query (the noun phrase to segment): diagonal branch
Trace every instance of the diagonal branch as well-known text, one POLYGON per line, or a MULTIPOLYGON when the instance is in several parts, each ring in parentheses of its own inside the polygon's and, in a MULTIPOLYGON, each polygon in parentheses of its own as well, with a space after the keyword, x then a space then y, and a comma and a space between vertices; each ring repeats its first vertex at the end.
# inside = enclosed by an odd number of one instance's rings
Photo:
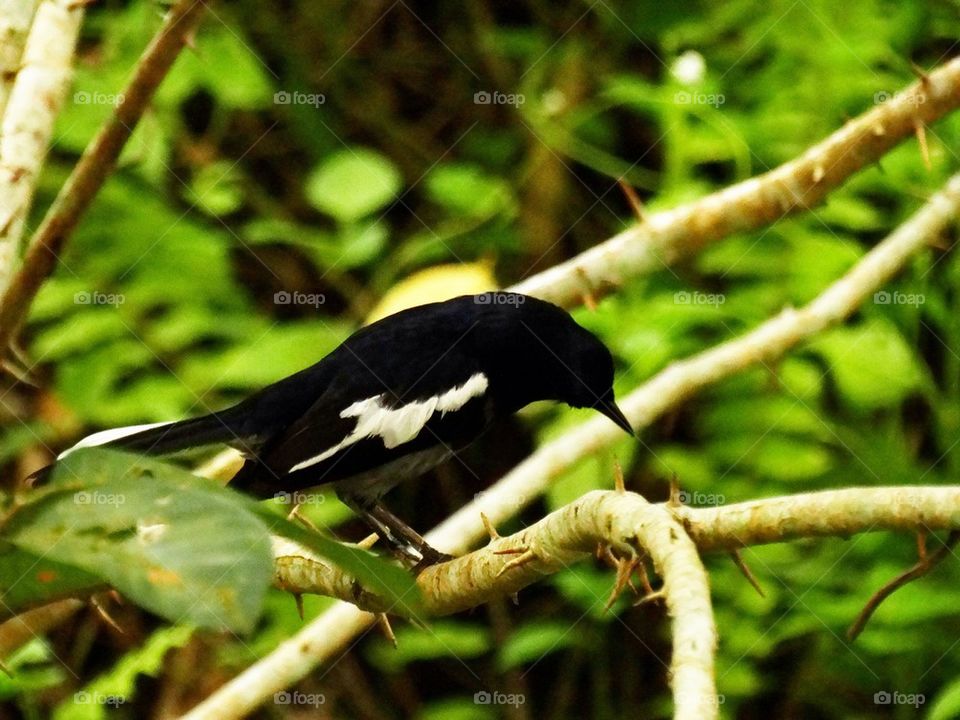
POLYGON ((4 26, 0 39, 0 114, 2 121, 0 128, 0 291, 6 287, 18 257, 21 239, 41 168, 49 146, 56 118, 62 106, 72 75, 72 60, 83 16, 83 4, 63 0, 45 0, 38 6, 31 0, 7 9, 0 21, 4 26), (28 25, 32 16, 33 22, 28 34, 21 36, 24 25, 28 25))
POLYGON ((23 263, 5 290, 0 303, 0 348, 6 348, 14 338, 28 311, 30 304, 44 282, 55 269, 59 254, 69 236, 113 169, 123 147, 146 109, 151 98, 201 17, 205 5, 203 0, 178 0, 169 10, 161 28, 139 60, 133 77, 124 90, 122 99, 111 116, 88 146, 30 241, 23 263))
POLYGON ((649 274, 695 253, 707 244, 738 232, 757 229, 776 221, 786 215, 814 207, 854 173, 875 162, 896 145, 916 134, 916 128, 931 124, 960 106, 960 58, 955 58, 853 120, 799 157, 766 173, 674 209, 654 214, 605 242, 512 287, 514 291, 530 294, 569 307, 580 303, 585 295, 596 296, 638 275, 649 274))

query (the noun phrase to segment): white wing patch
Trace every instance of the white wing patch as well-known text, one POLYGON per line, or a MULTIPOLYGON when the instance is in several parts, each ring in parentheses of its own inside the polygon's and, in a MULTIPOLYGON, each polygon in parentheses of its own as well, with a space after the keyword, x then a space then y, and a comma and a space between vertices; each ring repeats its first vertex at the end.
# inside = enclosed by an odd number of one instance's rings
POLYGON ((160 422, 128 426, 98 432, 83 438, 73 446, 65 450, 57 456, 57 460, 61 460, 75 450, 86 447, 93 447, 103 445, 112 441, 138 433, 145 430, 156 428, 172 424, 172 422, 160 422))
POLYGON ((435 412, 440 412, 442 417, 445 413, 458 410, 473 398, 482 395, 488 389, 488 378, 482 373, 476 373, 464 383, 436 396, 420 401, 412 402, 397 408, 390 408, 383 405, 385 393, 353 403, 340 413, 341 418, 357 417, 357 423, 353 431, 338 444, 292 467, 289 472, 296 472, 321 462, 362 439, 377 436, 382 437, 385 448, 392 449, 415 438, 435 412))

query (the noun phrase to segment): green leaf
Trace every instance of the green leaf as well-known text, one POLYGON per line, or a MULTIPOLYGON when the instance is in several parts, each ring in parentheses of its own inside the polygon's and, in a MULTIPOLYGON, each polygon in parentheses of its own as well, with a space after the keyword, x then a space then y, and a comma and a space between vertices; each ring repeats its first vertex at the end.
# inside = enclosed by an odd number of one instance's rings
POLYGON ((364 266, 382 255, 389 237, 389 229, 386 224, 378 220, 343 225, 332 242, 319 242, 313 248, 322 266, 346 269, 364 266))
POLYGON ((835 328, 814 341, 810 346, 825 358, 841 395, 853 409, 867 411, 897 404, 923 385, 923 377, 913 352, 895 326, 887 320, 877 319, 856 326, 835 328))
POLYGON ((239 209, 244 202, 240 176, 234 164, 226 161, 220 161, 201 167, 191 180, 187 194, 189 201, 214 216, 227 215, 239 209))
POLYGON ((307 182, 305 191, 309 202, 316 208, 344 223, 355 222, 385 207, 396 195, 402 187, 402 177, 397 169, 388 158, 374 151, 361 148, 353 148, 333 154, 314 170, 307 182))
POLYGON ((478 704, 479 693, 484 691, 479 691, 474 697, 466 698, 447 698, 425 703, 415 717, 415 720, 493 720, 500 716, 497 711, 492 705, 478 704))
POLYGON ((84 571, 76 567, 55 561, 46 554, 26 552, 6 542, 0 542, 0 567, 4 568, 0 576, 0 606, 3 617, 55 600, 71 596, 90 593, 104 586, 104 582, 98 575, 84 571))
POLYGON ((203 24, 196 43, 197 51, 182 54, 172 71, 158 90, 157 96, 159 103, 173 105, 181 102, 195 92, 198 86, 207 88, 218 101, 229 107, 238 108, 261 108, 270 105, 272 90, 266 74, 268 70, 265 64, 251 49, 251 45, 243 40, 241 28, 227 25, 222 21, 203 24))
POLYGON ((450 620, 431 622, 426 629, 411 627, 401 627, 396 630, 397 648, 386 642, 378 642, 370 647, 369 656, 372 663, 386 672, 397 672, 413 661, 453 657, 463 659, 477 657, 489 651, 492 645, 490 631, 483 626, 450 620))
POLYGON ((936 696, 931 705, 926 716, 927 720, 952 720, 960 716, 960 677, 951 681, 942 688, 936 696))
MULTIPOLYGON (((245 343, 218 353, 196 354, 184 363, 179 376, 187 384, 195 387, 217 385, 238 388, 257 389, 315 363, 347 337, 347 325, 341 321, 309 320, 277 324, 261 328, 247 338, 245 343)), ((322 300, 321 295, 313 299, 322 300)))
POLYGON ((499 178, 484 173, 480 167, 470 164, 455 164, 440 165, 426 177, 426 188, 428 196, 435 202, 461 214, 482 218, 510 208, 514 205, 510 185, 499 178))
POLYGON ((581 637, 568 622, 547 620, 532 621, 520 626, 497 651, 497 669, 501 672, 538 660, 548 654, 576 645, 581 637))
POLYGON ((4 666, 10 672, 0 672, 0 700, 6 700, 24 696, 29 693, 35 693, 62 683, 66 677, 61 662, 51 650, 45 638, 36 637, 15 651, 12 655, 3 659, 4 666))
POLYGON ((83 449, 70 454, 55 466, 50 486, 41 490, 39 498, 16 510, 3 529, 3 537, 19 548, 77 568, 103 579, 140 605, 174 622, 184 621, 207 627, 245 632, 253 628, 273 572, 271 545, 265 525, 245 510, 249 502, 240 495, 206 482, 170 465, 109 450, 83 449))
POLYGON ((112 710, 126 703, 134 695, 136 679, 140 675, 157 676, 162 669, 165 656, 170 649, 186 646, 195 631, 190 625, 175 625, 155 631, 143 646, 123 656, 113 668, 64 700, 56 709, 53 716, 55 720, 100 720, 110 717, 112 710))

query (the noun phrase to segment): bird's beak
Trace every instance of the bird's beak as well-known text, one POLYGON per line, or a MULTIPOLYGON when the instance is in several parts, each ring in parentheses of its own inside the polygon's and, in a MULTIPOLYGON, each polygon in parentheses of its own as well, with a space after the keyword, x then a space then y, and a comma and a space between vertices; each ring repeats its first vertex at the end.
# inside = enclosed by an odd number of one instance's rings
POLYGON ((601 399, 596 406, 597 410, 610 419, 619 427, 632 436, 636 434, 624 414, 616 404, 612 397, 601 399))

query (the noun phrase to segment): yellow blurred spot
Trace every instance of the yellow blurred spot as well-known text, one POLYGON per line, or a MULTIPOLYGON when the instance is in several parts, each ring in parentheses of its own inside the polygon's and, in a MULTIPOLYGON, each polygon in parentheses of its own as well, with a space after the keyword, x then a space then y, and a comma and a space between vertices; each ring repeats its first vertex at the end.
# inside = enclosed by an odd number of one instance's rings
POLYGON ((184 584, 181 577, 175 572, 165 568, 157 567, 153 567, 148 570, 148 580, 152 585, 169 586, 175 586, 184 584))
POLYGON ((483 260, 472 263, 437 265, 417 272, 394 285, 382 298, 366 318, 366 324, 408 308, 432 302, 438 302, 462 295, 479 293, 497 289, 498 285, 493 275, 492 261, 483 260))

